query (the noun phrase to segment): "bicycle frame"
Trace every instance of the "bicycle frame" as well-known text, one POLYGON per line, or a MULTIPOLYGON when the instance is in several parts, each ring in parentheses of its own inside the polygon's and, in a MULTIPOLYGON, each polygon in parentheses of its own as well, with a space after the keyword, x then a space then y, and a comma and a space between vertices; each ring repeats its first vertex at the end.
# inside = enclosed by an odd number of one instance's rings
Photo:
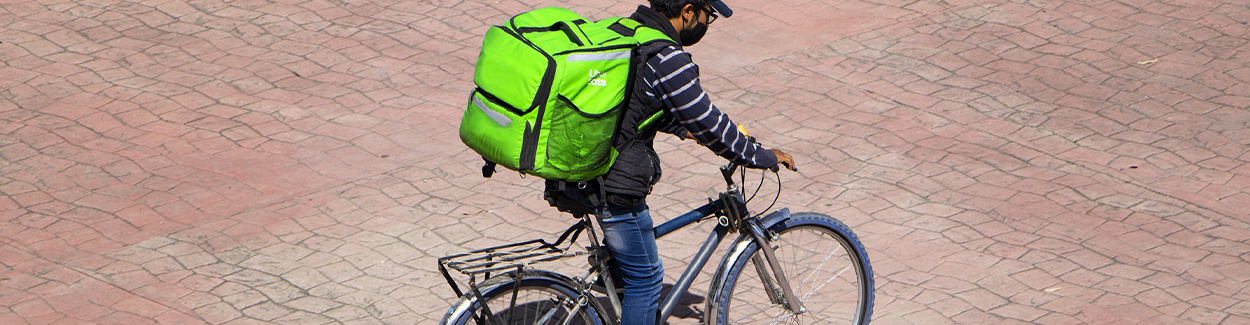
MULTIPOLYGON (((770 298, 775 301, 781 302, 794 313, 804 312, 801 302, 794 293, 787 278, 776 259, 775 255, 764 230, 789 218, 789 209, 783 209, 762 217, 748 217, 742 197, 732 180, 733 164, 721 168, 729 187, 727 191, 721 192, 719 198, 695 209, 663 223, 653 228, 657 239, 689 225, 716 217, 718 224, 709 235, 673 287, 668 296, 661 302, 657 317, 657 324, 663 324, 671 315, 679 299, 686 294, 701 270, 705 267, 713 252, 729 233, 738 230, 751 241, 758 243, 770 267, 769 272, 765 271, 758 258, 756 266, 770 298), (775 296, 775 289, 781 289, 782 297, 775 296), (776 277, 775 281, 769 277, 770 273, 776 277), (778 284, 780 288, 773 288, 773 284, 778 284)), ((617 317, 621 312, 621 306, 614 294, 608 294, 617 317)), ((602 271, 599 275, 609 287, 609 292, 613 291, 608 273, 602 271)), ((596 239, 592 244, 592 250, 597 250, 599 246, 596 239)), ((588 227, 591 217, 585 216, 585 221, 588 227)), ((598 261, 600 267, 606 261, 598 261)), ((596 237, 591 229, 592 238, 596 237)), ((722 267, 727 264, 722 260, 722 267)), ((727 253, 725 259, 731 258, 727 253)))
MULTIPOLYGON (((764 256, 763 261, 757 256, 752 258, 770 299, 797 314, 805 312, 801 302, 794 293, 786 276, 776 258, 767 229, 790 218, 789 209, 782 209, 761 217, 749 215, 741 192, 733 182, 732 176, 738 165, 731 164, 720 168, 729 187, 718 198, 693 210, 654 227, 655 237, 659 238, 692 224, 715 218, 718 224, 701 246, 668 295, 661 303, 657 316, 658 323, 663 323, 670 317, 680 298, 686 294, 701 270, 705 267, 713 252, 730 232, 740 232, 738 246, 725 255, 717 272, 717 278, 723 276, 725 266, 736 261, 734 252, 751 243, 756 243, 764 256), (770 267, 766 270, 762 264, 766 261, 770 267)), ((604 281, 613 310, 619 318, 622 309, 607 268, 607 258, 599 253, 607 250, 600 244, 590 216, 582 216, 582 220, 564 232, 554 244, 539 240, 500 246, 439 258, 439 269, 457 295, 471 294, 481 301, 482 297, 475 284, 478 274, 483 274, 485 279, 490 279, 492 271, 503 273, 510 268, 519 271, 531 262, 547 261, 579 255, 589 255, 591 268, 582 278, 567 279, 578 286, 583 298, 592 297, 590 284, 597 278, 604 281), (569 254, 558 247, 568 239, 571 244, 586 229, 591 243, 588 251, 569 254), (462 292, 447 271, 448 266, 469 275, 470 292, 462 292), (492 261, 508 262, 499 265, 492 261)), ((498 319, 486 319, 492 323, 498 323, 498 319)), ((718 297, 709 297, 709 303, 718 297)), ((483 306, 488 314, 489 309, 483 306)))

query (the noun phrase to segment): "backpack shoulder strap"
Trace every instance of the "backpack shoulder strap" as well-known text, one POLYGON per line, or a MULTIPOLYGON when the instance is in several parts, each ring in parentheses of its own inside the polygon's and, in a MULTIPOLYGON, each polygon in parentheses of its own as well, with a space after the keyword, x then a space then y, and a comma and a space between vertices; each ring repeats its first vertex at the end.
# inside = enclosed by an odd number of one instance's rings
POLYGON ((633 38, 639 45, 644 46, 656 42, 665 42, 675 44, 677 43, 669 38, 662 32, 658 30, 644 26, 640 23, 631 19, 620 17, 607 19, 613 22, 608 28, 620 34, 625 37, 633 38))
MULTIPOLYGON (((624 38, 631 40, 636 50, 634 59, 636 63, 644 62, 660 52, 664 48, 668 46, 679 45, 661 31, 644 26, 639 22, 625 17, 613 17, 596 22, 624 38)), ((637 132, 642 132, 653 126, 657 120, 664 115, 665 111, 659 111, 645 118, 637 127, 637 132)), ((625 91, 633 92, 633 89, 625 91)))

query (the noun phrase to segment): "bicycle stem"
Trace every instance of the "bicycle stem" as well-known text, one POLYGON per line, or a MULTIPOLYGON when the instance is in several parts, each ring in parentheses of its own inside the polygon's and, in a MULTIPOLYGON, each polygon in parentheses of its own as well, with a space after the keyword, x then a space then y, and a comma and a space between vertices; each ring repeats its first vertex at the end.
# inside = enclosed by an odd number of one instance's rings
POLYGON ((721 167, 720 170, 725 180, 729 190, 732 191, 736 189, 736 185, 733 181, 732 177, 737 169, 738 165, 735 163, 731 162, 726 165, 721 167))

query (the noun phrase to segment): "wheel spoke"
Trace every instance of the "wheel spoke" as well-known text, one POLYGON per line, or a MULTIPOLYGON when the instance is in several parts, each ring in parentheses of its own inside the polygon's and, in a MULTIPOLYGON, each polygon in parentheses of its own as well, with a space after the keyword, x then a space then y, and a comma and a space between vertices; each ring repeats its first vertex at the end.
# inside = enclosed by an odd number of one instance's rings
POLYGON ((552 318, 559 309, 559 305, 558 301, 552 300, 554 306, 548 310, 546 314, 540 319, 533 324, 537 325, 542 324, 546 324, 546 322, 552 318))
MULTIPOLYGON (((829 259, 833 257, 832 253, 826 256, 816 267, 817 270, 821 269, 826 263, 829 259)), ((812 274, 808 275, 806 279, 805 279, 800 283, 805 283, 807 282, 816 276, 817 272, 812 272, 812 274)), ((826 248, 825 251, 832 252, 833 250, 829 248, 826 248)), ((795 265, 796 269, 798 264, 796 259, 796 263, 791 263, 791 265, 795 265)))
POLYGON ((793 312, 784 306, 768 299, 761 279, 769 278, 753 274, 764 272, 744 264, 753 262, 752 254, 760 254, 758 247, 748 251, 728 270, 724 287, 713 288, 721 292, 717 301, 718 323, 749 324, 843 324, 858 320, 860 324, 869 319, 870 311, 872 292, 871 283, 863 280, 871 276, 870 266, 863 256, 855 253, 863 250, 858 242, 840 222, 826 216, 805 213, 791 219, 783 229, 778 230, 775 239, 772 243, 793 291, 804 309, 803 313, 793 312))
POLYGON ((833 276, 828 278, 827 280, 823 282, 818 286, 814 287, 811 291, 804 295, 804 300, 805 300, 818 291, 832 280, 837 278, 843 273, 847 270, 851 269, 850 267, 846 267, 833 276))

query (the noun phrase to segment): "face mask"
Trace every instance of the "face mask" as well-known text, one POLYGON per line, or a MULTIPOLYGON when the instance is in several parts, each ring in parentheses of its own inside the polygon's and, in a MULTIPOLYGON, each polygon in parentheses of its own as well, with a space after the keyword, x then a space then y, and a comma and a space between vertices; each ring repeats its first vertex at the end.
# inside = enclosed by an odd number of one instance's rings
POLYGON ((709 25, 698 21, 693 28, 680 31, 678 35, 683 46, 690 46, 695 44, 700 41, 707 31, 709 25))

